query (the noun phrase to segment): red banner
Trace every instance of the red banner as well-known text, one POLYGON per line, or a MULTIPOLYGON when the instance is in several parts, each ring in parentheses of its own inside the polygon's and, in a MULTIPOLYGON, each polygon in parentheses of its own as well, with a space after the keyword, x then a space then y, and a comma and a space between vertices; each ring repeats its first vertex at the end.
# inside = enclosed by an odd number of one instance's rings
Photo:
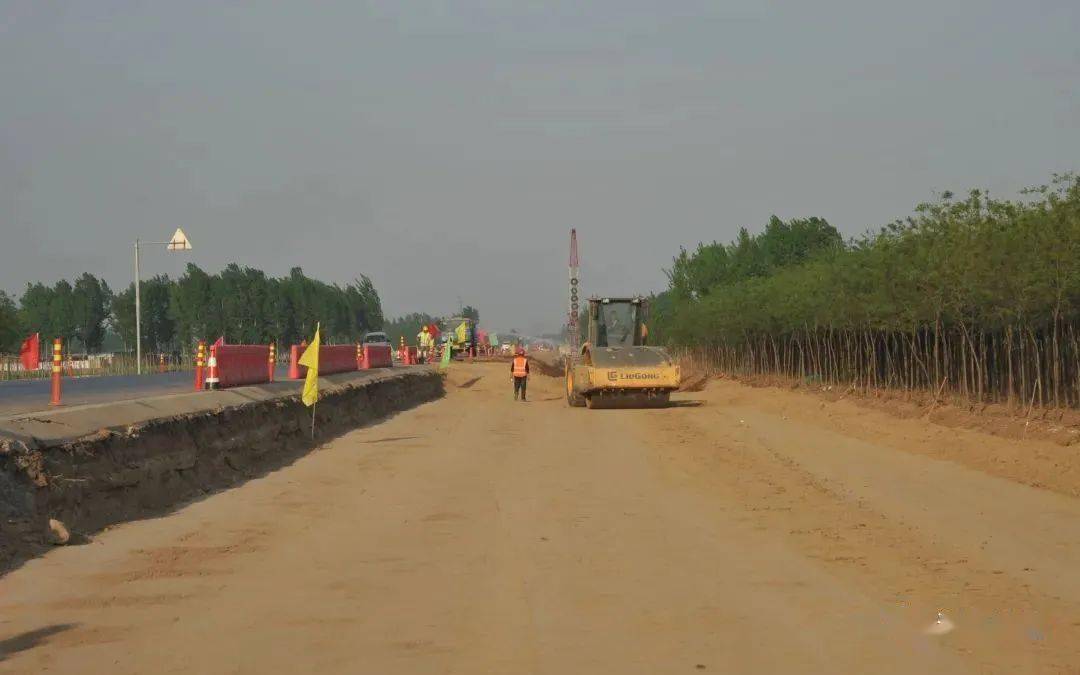
POLYGON ((23 341, 20 351, 20 358, 22 366, 24 370, 38 370, 40 361, 40 333, 35 333, 23 341))

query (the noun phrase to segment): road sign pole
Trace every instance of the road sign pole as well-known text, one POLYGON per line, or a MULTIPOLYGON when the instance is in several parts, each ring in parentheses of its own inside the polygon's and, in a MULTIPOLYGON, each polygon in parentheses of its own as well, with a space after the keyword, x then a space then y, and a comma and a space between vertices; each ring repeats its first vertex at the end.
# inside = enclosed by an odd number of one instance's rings
POLYGON ((139 241, 137 238, 134 245, 135 281, 135 321, 136 343, 137 369, 137 374, 141 374, 141 313, 140 290, 140 272, 139 249, 139 241))
MULTIPOLYGON (((137 374, 141 374, 141 321, 140 266, 139 251, 141 243, 137 237, 134 244, 135 284, 135 319, 137 374)), ((191 244, 187 237, 179 227, 168 242, 145 242, 149 245, 165 245, 168 251, 178 252, 191 250, 191 244)))

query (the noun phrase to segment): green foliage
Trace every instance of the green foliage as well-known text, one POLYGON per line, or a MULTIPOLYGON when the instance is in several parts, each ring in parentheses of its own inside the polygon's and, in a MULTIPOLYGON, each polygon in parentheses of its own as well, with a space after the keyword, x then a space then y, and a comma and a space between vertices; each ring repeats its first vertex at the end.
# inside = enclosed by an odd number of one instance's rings
POLYGON ((115 295, 111 306, 113 327, 120 339, 124 350, 135 350, 135 313, 134 288, 131 284, 127 289, 115 295))
POLYGON ((838 232, 824 220, 819 218, 797 219, 785 222, 773 216, 760 235, 752 236, 745 228, 741 228, 737 240, 728 245, 716 243, 702 244, 692 254, 683 248, 673 262, 672 268, 666 271, 672 293, 687 300, 706 296, 713 288, 756 277, 765 276, 780 268, 803 262, 817 255, 841 248, 844 242, 838 232))
POLYGON ((412 313, 387 321, 384 325, 383 329, 387 334, 392 345, 396 347, 399 343, 403 336, 406 344, 415 346, 418 342, 417 337, 423 326, 439 322, 439 318, 423 313, 412 313))
POLYGON ((188 263, 184 274, 171 285, 169 309, 170 315, 175 324, 177 338, 182 345, 191 345, 203 337, 224 332, 222 328, 223 322, 216 312, 212 311, 213 290, 211 277, 195 264, 188 263))
POLYGON ((27 284, 26 290, 20 298, 20 312, 22 326, 27 333, 40 332, 43 340, 49 340, 56 335, 52 327, 50 309, 53 296, 53 289, 39 282, 34 284, 27 284))
POLYGON ((140 292, 142 319, 143 348, 151 352, 164 352, 172 350, 175 333, 175 323, 169 312, 171 283, 167 275, 158 275, 141 282, 140 292))
POLYGON ((66 350, 70 351, 75 348, 91 352, 99 350, 104 337, 113 295, 106 283, 90 274, 85 273, 76 279, 74 286, 66 280, 60 280, 52 288, 40 283, 28 284, 20 300, 20 322, 24 333, 40 333, 43 340, 50 341, 56 337, 63 338, 66 350))
POLYGON ((0 353, 8 353, 17 352, 21 345, 21 341, 25 338, 23 325, 14 301, 6 292, 0 291, 0 353))
MULTIPOLYGON (((170 294, 172 283, 165 274, 140 281, 140 291, 143 353, 172 352, 175 346, 176 325, 170 309, 170 294)), ((135 290, 133 283, 116 296, 112 305, 115 326, 126 348, 131 351, 135 346, 135 290)))
POLYGON ((105 332, 105 323, 109 316, 111 301, 111 291, 106 283, 85 272, 76 280, 72 293, 71 310, 75 328, 75 333, 87 353, 95 353, 100 351, 105 332))
POLYGON ((74 307, 73 288, 69 282, 62 279, 55 284, 49 307, 49 320, 53 336, 62 338, 65 345, 69 345, 76 331, 76 321, 74 307))
MULTIPOLYGON (((300 268, 293 268, 286 278, 270 278, 262 270, 230 264, 217 275, 209 275, 194 264, 189 264, 183 276, 173 282, 163 276, 144 281, 141 286, 144 348, 150 351, 189 350, 198 339, 215 340, 222 335, 229 344, 264 344, 271 341, 283 346, 298 343, 311 337, 317 322, 321 322, 324 340, 329 344, 355 342, 367 331, 380 328, 383 320, 380 298, 370 279, 364 276, 342 287, 306 277, 300 268)), ((134 311, 132 285, 113 302, 116 329, 127 346, 134 343, 134 311)))
MULTIPOLYGON (((261 270, 231 264, 213 276, 191 263, 180 278, 174 281, 163 275, 141 280, 140 289, 144 354, 188 352, 199 339, 214 340, 223 335, 229 343, 263 344, 272 341, 283 346, 310 339, 317 321, 322 323, 324 340, 330 344, 358 341, 366 331, 382 328, 383 319, 380 298, 370 279, 363 275, 343 287, 308 278, 296 267, 285 278, 270 278, 261 270)), ((40 283, 29 284, 21 299, 17 333, 38 331, 46 341, 57 336, 68 340, 75 335, 88 351, 100 349, 110 327, 127 351, 135 348, 135 310, 134 283, 114 296, 106 283, 86 273, 77 279, 74 287, 63 279, 51 288, 40 283)), ((5 318, 0 335, 11 325, 5 318)))
POLYGON ((947 387, 980 397, 1031 396, 1053 403, 1080 402, 1080 343, 1075 335, 1080 331, 1080 177, 1057 176, 1051 185, 1030 191, 1030 201, 999 201, 976 189, 960 201, 947 194, 939 201, 920 205, 913 216, 843 245, 823 220, 771 222, 757 238, 744 233, 731 246, 703 245, 695 253, 681 252, 669 273, 670 289, 654 310, 654 321, 667 343, 725 348, 742 367, 862 383, 868 386, 947 387))
MULTIPOLYGON (((234 293, 243 294, 248 305, 261 307, 262 324, 255 316, 240 314, 248 329, 245 338, 257 333, 274 339, 280 344, 292 344, 311 337, 317 322, 321 322, 323 337, 328 343, 344 343, 358 341, 366 332, 382 328, 383 318, 380 298, 370 279, 364 275, 345 286, 333 285, 306 277, 300 268, 293 268, 288 276, 280 279, 259 280, 254 270, 232 270, 227 281, 234 293)), ((227 337, 243 328, 235 319, 224 327, 227 337)))

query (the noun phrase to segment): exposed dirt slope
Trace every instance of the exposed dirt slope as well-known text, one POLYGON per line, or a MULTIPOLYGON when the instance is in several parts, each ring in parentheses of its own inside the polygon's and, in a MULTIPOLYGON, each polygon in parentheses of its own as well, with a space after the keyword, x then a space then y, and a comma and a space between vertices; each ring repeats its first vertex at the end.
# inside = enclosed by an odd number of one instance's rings
MULTIPOLYGON (((310 439, 311 410, 298 401, 298 383, 289 384, 287 392, 254 400, 242 396, 230 406, 185 412, 99 430, 70 440, 15 439, 0 436, 0 573, 49 548, 46 524, 51 517, 61 520, 79 541, 110 524, 161 513, 179 503, 246 480, 289 463, 312 448, 316 440, 323 440, 440 396, 443 381, 429 369, 397 370, 364 379, 337 378, 338 383, 323 382, 322 400, 316 407, 316 439, 310 439)), ((126 404, 110 404, 73 411, 71 416, 90 415, 107 420, 112 410, 126 404)), ((72 428, 58 419, 57 426, 72 428)))

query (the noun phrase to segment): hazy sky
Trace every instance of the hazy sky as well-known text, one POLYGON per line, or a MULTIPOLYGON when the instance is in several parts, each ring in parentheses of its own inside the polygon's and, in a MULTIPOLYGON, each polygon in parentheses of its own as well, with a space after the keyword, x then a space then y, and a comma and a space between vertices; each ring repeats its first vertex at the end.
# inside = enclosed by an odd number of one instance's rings
POLYGON ((118 289, 132 280, 131 241, 164 238, 181 225, 195 244, 189 257, 147 250, 143 274, 179 273, 188 259, 213 272, 231 260, 279 275, 295 265, 324 280, 344 282, 363 272, 374 278, 388 314, 420 310, 446 314, 462 302, 475 305, 492 329, 555 330, 564 318, 568 228, 579 229, 584 290, 589 293, 649 292, 666 286, 662 270, 682 245, 733 237, 740 225, 759 230, 769 216, 823 216, 848 235, 902 216, 937 190, 985 187, 1003 196, 1080 164, 1080 3, 1075 0, 740 1, 440 2, 179 2, 0 0, 0 288, 20 294, 26 282, 94 272, 118 289))

